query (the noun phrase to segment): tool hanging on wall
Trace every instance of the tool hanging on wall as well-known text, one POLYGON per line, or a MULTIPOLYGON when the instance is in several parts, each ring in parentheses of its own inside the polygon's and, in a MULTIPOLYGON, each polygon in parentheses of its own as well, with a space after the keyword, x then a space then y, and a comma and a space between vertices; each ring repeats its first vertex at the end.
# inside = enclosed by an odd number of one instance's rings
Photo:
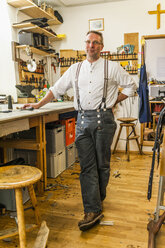
POLYGON ((51 65, 53 67, 55 74, 56 72, 56 67, 54 62, 52 62, 51 65))
POLYGON ((36 63, 34 59, 31 59, 27 61, 27 67, 30 72, 35 72, 37 67, 36 63))
POLYGON ((35 60, 33 58, 33 53, 31 51, 30 46, 27 46, 26 49, 27 56, 31 56, 31 59, 29 60, 27 60, 27 67, 30 72, 32 72, 36 71, 37 66, 35 60))

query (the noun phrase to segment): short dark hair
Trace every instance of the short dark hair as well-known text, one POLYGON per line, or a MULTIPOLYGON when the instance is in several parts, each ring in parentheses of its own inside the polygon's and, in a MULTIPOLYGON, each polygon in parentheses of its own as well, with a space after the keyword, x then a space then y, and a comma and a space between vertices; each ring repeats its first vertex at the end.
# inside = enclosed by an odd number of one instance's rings
POLYGON ((91 31, 88 31, 86 35, 87 35, 91 33, 98 34, 96 35, 100 36, 102 45, 104 42, 103 41, 103 37, 102 33, 94 30, 89 30, 91 31))

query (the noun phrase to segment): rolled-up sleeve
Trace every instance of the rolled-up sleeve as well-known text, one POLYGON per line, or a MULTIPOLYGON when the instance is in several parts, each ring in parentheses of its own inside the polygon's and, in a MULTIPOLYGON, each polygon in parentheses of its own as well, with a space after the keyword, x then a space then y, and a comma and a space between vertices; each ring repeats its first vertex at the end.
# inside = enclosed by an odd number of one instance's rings
POLYGON ((57 80, 53 87, 50 87, 50 89, 54 96, 54 98, 58 99, 60 96, 65 94, 68 89, 72 88, 72 65, 61 77, 61 78, 57 80))
POLYGON ((134 80, 129 73, 125 71, 122 67, 123 66, 121 66, 117 64, 116 69, 117 82, 119 83, 119 87, 123 88, 122 89, 122 93, 128 96, 133 96, 136 91, 137 87, 135 82, 134 80))

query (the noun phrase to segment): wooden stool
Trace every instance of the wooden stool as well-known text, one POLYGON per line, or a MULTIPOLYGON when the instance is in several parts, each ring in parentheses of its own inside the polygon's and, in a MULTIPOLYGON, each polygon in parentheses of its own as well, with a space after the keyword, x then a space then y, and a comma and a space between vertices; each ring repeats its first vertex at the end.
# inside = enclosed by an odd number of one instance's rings
POLYGON ((42 174, 42 173, 38 168, 30 166, 22 165, 15 165, 13 166, 8 166, 0 167, 0 189, 15 189, 16 206, 17 210, 18 226, 18 231, 15 229, 10 232, 10 233, 5 230, 4 232, 0 231, 0 239, 2 239, 13 236, 19 234, 20 248, 26 248, 26 232, 25 228, 24 211, 22 197, 22 188, 24 187, 28 187, 30 197, 34 211, 37 225, 28 225, 28 229, 31 229, 36 227, 40 225, 40 219, 38 210, 37 206, 37 202, 33 186, 34 182, 35 183, 41 178, 42 174))
POLYGON ((126 143, 127 147, 126 151, 127 155, 127 160, 130 161, 129 150, 129 140, 131 140, 135 139, 137 143, 140 154, 142 154, 142 151, 138 140, 139 136, 136 134, 135 127, 135 123, 132 122, 138 119, 134 118, 130 118, 124 117, 122 118, 118 118, 117 120, 121 121, 120 126, 119 132, 117 136, 117 140, 116 140, 113 152, 113 154, 115 153, 116 149, 120 136, 121 132, 123 127, 126 127, 126 143), (135 136, 130 136, 129 128, 131 127, 132 128, 132 132, 134 135, 135 136))

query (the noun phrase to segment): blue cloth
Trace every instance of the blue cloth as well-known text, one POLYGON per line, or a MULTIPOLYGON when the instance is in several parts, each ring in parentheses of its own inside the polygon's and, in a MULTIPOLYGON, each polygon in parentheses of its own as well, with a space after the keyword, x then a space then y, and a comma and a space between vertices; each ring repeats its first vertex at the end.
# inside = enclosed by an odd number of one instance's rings
POLYGON ((151 120, 151 116, 149 102, 149 92, 148 88, 147 79, 146 67, 145 62, 143 66, 141 66, 140 75, 140 77, 139 88, 137 92, 138 92, 140 100, 139 115, 139 119, 140 123, 144 123, 152 121, 151 120))
POLYGON ((80 176, 80 180, 82 196, 84 208, 84 213, 93 212, 97 212, 101 211, 101 201, 105 200, 106 194, 106 188, 108 184, 110 173, 110 158, 111 154, 110 149, 113 139, 116 128, 116 123, 111 109, 104 111, 101 109, 99 113, 95 110, 88 110, 83 113, 78 113, 78 116, 76 130, 76 139, 75 143, 78 150, 78 154, 80 161, 81 171, 80 176))

